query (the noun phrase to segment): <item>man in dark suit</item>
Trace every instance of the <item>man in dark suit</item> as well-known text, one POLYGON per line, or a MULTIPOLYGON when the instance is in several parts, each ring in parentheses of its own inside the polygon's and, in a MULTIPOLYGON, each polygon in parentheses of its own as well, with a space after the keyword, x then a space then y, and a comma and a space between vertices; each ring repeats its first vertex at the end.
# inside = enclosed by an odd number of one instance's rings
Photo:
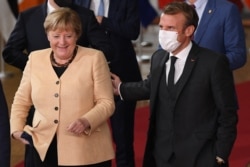
POLYGON ((14 29, 11 34, 7 42, 3 52, 3 57, 6 62, 22 70, 23 70, 25 66, 28 59, 28 54, 32 51, 49 47, 49 43, 43 27, 43 23, 48 12, 50 12, 59 7, 58 3, 71 8, 77 12, 81 18, 82 24, 82 35, 78 42, 79 45, 88 47, 89 46, 99 50, 103 51, 107 59, 107 61, 111 61, 113 55, 111 47, 106 34, 100 27, 95 17, 94 13, 90 10, 70 3, 70 1, 65 0, 48 0, 41 5, 35 7, 27 10, 21 13, 20 14, 14 29), (66 1, 69 3, 64 3, 66 1))
POLYGON ((246 62, 247 52, 246 54, 245 34, 240 13, 236 5, 232 3, 227 0, 186 0, 187 3, 195 5, 196 10, 200 19, 199 21, 199 25, 196 31, 194 36, 194 40, 199 46, 208 48, 215 51, 220 53, 226 55, 229 60, 231 70, 237 69, 243 66, 246 62))
MULTIPOLYGON (((128 82, 141 80, 141 76, 138 64, 136 57, 136 54, 131 41, 137 39, 140 31, 140 22, 139 11, 138 7, 139 1, 137 0, 104 0, 104 14, 98 14, 98 10, 100 5, 101 0, 74 0, 74 3, 84 6, 93 10, 94 11, 98 21, 109 37, 114 53, 114 59, 111 61, 110 68, 112 72, 118 74, 123 80, 128 82)), ((134 154, 134 149, 133 145, 134 139, 134 113, 136 105, 136 101, 121 101, 119 97, 115 97, 116 106, 116 110, 111 118, 111 124, 114 141, 116 145, 116 167, 135 167, 134 154)))
POLYGON ((1 79, 0 81, 0 142, 0 162, 1 166, 6 167, 10 166, 10 131, 9 116, 8 109, 4 93, 2 86, 1 79))
POLYGON ((184 2, 172 2, 164 10, 161 16, 159 26, 160 24, 159 41, 162 48, 154 53, 151 60, 150 74, 147 79, 139 82, 122 83, 118 76, 112 74, 115 94, 120 94, 124 100, 135 100, 150 99, 150 120, 143 167, 228 167, 228 159, 236 137, 237 112, 238 108, 232 72, 229 67, 229 63, 226 57, 211 50, 200 47, 191 40, 194 32, 198 23, 198 17, 194 9, 189 5, 184 2), (176 60, 175 64, 171 65, 172 59, 176 60), (175 68, 174 76, 172 72, 175 68))

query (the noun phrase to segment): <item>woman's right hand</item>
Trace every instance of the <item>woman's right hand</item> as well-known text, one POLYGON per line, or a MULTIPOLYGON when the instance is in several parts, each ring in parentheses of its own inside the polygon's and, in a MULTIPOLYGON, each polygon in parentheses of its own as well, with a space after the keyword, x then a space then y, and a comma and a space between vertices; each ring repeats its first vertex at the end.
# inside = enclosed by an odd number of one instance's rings
POLYGON ((12 137, 15 139, 20 140, 23 144, 28 145, 30 144, 29 141, 28 141, 21 137, 21 135, 22 135, 24 131, 17 131, 13 133, 12 132, 12 137))

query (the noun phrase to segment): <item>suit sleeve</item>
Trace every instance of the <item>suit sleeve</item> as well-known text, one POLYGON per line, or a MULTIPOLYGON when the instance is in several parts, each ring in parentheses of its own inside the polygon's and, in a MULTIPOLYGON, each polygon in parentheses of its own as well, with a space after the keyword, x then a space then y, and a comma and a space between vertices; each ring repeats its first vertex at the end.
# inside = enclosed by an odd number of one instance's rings
POLYGON ((26 40, 26 34, 23 27, 25 26, 22 14, 20 14, 17 21, 15 26, 9 38, 3 51, 3 57, 5 61, 5 62, 18 68, 22 70, 24 70, 25 65, 28 60, 28 55, 23 51, 25 50, 27 41, 26 40))
POLYGON ((138 4, 139 4, 138 0, 126 0, 118 3, 121 3, 116 11, 112 11, 112 18, 105 18, 104 16, 101 26, 102 26, 109 32, 116 34, 117 34, 123 38, 132 40, 136 40, 139 34, 140 30, 140 24, 139 13, 138 4))
POLYGON ((150 96, 150 77, 148 77, 148 78, 142 81, 136 82, 132 82, 122 83, 120 87, 120 92, 123 99, 124 100, 134 101, 141 100, 148 100, 150 96))
POLYGON ((215 65, 213 70, 211 83, 213 94, 217 108, 218 112, 218 119, 217 126, 218 124, 217 133, 217 137, 216 146, 217 156, 221 157, 223 160, 227 161, 232 149, 234 143, 236 138, 237 124, 238 119, 237 114, 238 106, 235 88, 234 85, 233 76, 231 70, 227 67, 229 66, 228 61, 225 56, 221 55, 218 59, 215 65))
POLYGON ((239 12, 239 11, 235 5, 231 5, 230 9, 228 10, 224 10, 228 12, 225 16, 225 20, 224 33, 224 47, 226 50, 226 56, 228 57, 230 64, 230 68, 233 70, 237 69, 243 66, 246 62, 246 50, 245 37, 244 30, 239 12))
POLYGON ((1 81, 0 82, 0 132, 1 130, 0 137, 1 144, 0 147, 1 147, 0 152, 0 162, 1 166, 10 166, 10 132, 9 115, 6 100, 4 94, 4 92, 2 88, 1 81))

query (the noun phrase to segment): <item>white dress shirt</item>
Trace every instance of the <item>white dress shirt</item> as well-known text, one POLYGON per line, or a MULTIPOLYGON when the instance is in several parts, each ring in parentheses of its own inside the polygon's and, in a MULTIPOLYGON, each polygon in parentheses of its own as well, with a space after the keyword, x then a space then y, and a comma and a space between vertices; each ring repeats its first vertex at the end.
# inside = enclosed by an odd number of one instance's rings
MULTIPOLYGON (((187 58, 192 46, 192 42, 190 42, 187 47, 182 50, 182 51, 175 55, 174 55, 171 53, 170 52, 170 56, 176 56, 177 58, 176 62, 175 63, 175 68, 174 83, 176 83, 179 79, 183 71, 186 61, 187 58)), ((170 68, 170 63, 171 59, 169 56, 169 60, 166 63, 166 83, 168 80, 168 75, 170 68)))
POLYGON ((48 0, 47 5, 47 14, 48 14, 54 11, 55 9, 49 2, 48 0))

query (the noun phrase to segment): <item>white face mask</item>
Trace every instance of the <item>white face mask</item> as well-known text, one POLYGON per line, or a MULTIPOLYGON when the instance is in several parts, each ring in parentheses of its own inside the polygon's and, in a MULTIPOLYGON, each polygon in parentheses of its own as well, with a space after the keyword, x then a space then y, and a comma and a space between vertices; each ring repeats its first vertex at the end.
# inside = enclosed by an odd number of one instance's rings
POLYGON ((169 52, 171 52, 175 51, 178 46, 180 46, 181 43, 177 40, 178 35, 176 31, 172 31, 160 30, 159 33, 159 42, 162 48, 163 49, 169 52))

